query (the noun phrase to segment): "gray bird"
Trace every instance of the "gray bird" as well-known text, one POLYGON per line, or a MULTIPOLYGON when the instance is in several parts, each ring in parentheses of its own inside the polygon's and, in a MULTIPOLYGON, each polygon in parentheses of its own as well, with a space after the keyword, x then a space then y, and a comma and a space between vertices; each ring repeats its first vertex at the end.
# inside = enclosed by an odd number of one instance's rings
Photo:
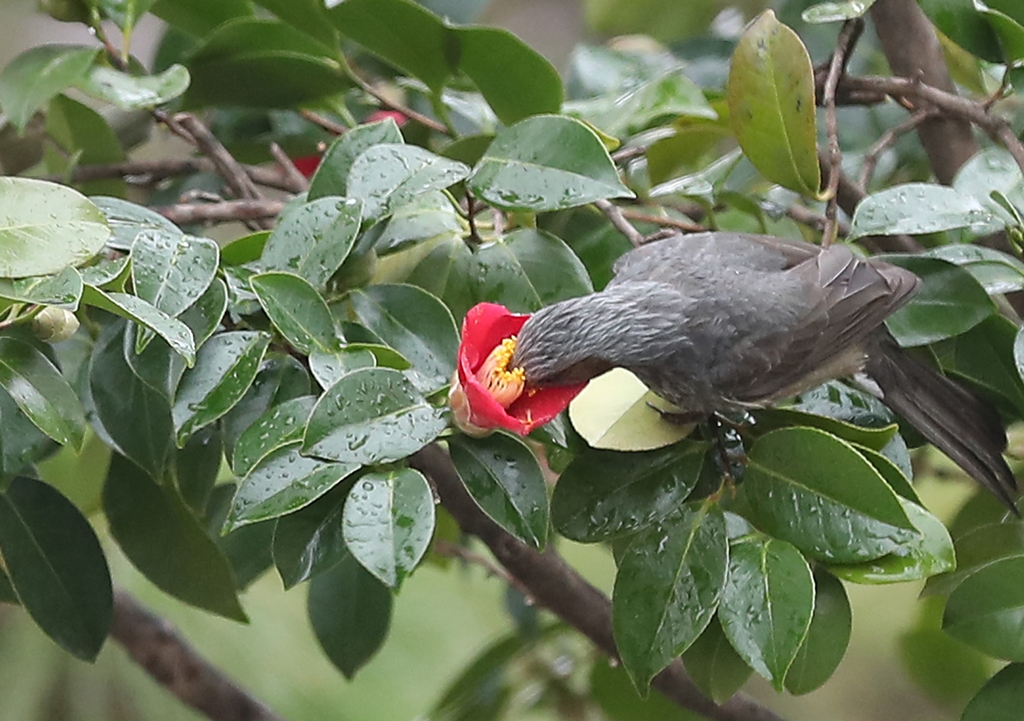
POLYGON ((885 318, 909 301, 921 280, 911 272, 876 259, 859 258, 845 245, 819 246, 767 236, 726 232, 716 232, 674 237, 637 248, 617 260, 614 278, 603 291, 557 303, 535 313, 521 330, 510 366, 524 368, 527 383, 544 387, 586 381, 615 366, 629 369, 654 392, 695 417, 772 404, 834 378, 864 373, 880 388, 883 402, 1013 510, 1016 482, 1002 455, 1007 437, 996 411, 968 389, 901 349, 883 325, 885 318))

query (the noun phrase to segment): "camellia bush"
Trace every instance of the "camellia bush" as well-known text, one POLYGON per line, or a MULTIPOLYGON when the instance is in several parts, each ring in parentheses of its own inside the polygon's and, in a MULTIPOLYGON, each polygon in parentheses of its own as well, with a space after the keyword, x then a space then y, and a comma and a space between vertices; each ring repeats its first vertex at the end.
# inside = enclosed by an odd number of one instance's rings
POLYGON ((527 393, 506 409, 474 379, 491 354, 539 307, 604 288, 624 251, 678 233, 725 229, 852 246, 914 271, 923 287, 886 325, 897 340, 992 403, 1007 426, 1024 418, 1024 262, 1022 105, 1024 6, 1014 0, 869 0, 821 3, 586 3, 597 32, 634 34, 577 46, 563 74, 509 31, 472 24, 485 3, 384 0, 43 0, 42 12, 93 29, 93 44, 32 46, 0 71, 0 601, 19 605, 68 654, 92 660, 110 635, 159 680, 210 718, 276 718, 168 633, 112 580, 104 549, 116 544, 135 568, 170 597, 244 623, 240 591, 269 571, 288 588, 307 586, 309 619, 326 656, 350 678, 386 643, 393 595, 430 559, 449 557, 501 567, 516 601, 519 631, 493 644, 426 712, 433 719, 510 719, 524 704, 516 663, 560 644, 577 655, 572 675, 549 663, 549 684, 573 692, 528 695, 559 718, 779 718, 740 690, 755 673, 781 693, 804 694, 825 684, 845 654, 852 623, 846 585, 926 581, 923 604, 942 620, 908 641, 908 656, 927 682, 926 655, 969 666, 979 654, 1011 663, 968 691, 964 721, 1016 718, 1024 702, 1024 525, 981 489, 951 518, 940 520, 919 500, 914 471, 933 466, 917 433, 859 387, 837 379, 773 408, 754 409, 735 425, 677 425, 662 419, 663 403, 626 371, 613 371, 582 387, 527 393), (605 547, 618 568, 610 600, 557 555, 560 537, 605 547), (52 482, 37 465, 57 453, 73 468, 107 469, 97 497, 52 482), (131 55, 133 28, 149 12, 167 23, 151 67, 131 55))

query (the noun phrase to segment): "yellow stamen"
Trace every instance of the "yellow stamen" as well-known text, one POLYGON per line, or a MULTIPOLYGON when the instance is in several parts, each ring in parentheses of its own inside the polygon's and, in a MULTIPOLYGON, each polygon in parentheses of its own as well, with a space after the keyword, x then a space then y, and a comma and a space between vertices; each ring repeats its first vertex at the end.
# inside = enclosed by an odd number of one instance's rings
POLYGON ((507 408, 522 394, 525 384, 525 371, 521 368, 508 368, 516 347, 516 336, 511 336, 493 349, 479 370, 476 374, 477 379, 486 386, 492 396, 503 408, 507 408))

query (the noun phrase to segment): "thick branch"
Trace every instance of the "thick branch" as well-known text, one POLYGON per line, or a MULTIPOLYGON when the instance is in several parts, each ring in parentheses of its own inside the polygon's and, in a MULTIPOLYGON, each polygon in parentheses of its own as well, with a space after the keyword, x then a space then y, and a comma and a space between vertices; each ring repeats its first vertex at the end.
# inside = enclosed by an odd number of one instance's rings
POLYGON ((155 208, 156 211, 178 225, 189 224, 202 224, 273 219, 279 215, 287 204, 283 201, 266 199, 245 199, 207 203, 187 203, 155 208))
MULTIPOLYGON (((580 631, 612 658, 618 658, 612 633, 610 600, 584 579, 552 549, 539 552, 510 535, 482 512, 466 491, 447 453, 435 444, 415 453, 409 462, 433 481, 443 504, 465 531, 478 537, 486 544, 499 562, 527 589, 534 600, 580 631)), ((676 660, 653 680, 652 685, 674 703, 716 721, 782 721, 771 711, 740 695, 719 706, 705 697, 687 676, 680 661, 676 660)))
POLYGON ((119 590, 115 595, 114 614, 111 635, 145 671, 181 701, 215 721, 282 721, 282 719, 235 684, 220 671, 201 658, 194 649, 178 636, 169 623, 151 613, 125 592, 119 590))
MULTIPOLYGON (((885 55, 894 74, 922 83, 950 94, 955 94, 955 88, 949 75, 935 30, 915 0, 878 0, 872 7, 870 13, 885 55)), ((918 126, 918 135, 929 159, 932 169, 940 183, 949 184, 961 166, 979 150, 966 117, 961 116, 949 117, 929 118, 918 126)))

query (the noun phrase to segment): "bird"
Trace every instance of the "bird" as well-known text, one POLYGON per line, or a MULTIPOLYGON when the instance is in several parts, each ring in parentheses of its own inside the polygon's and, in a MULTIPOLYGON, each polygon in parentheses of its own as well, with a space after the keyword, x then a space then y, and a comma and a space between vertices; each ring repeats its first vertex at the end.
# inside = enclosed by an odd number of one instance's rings
POLYGON ((508 367, 520 369, 530 387, 548 387, 582 383, 615 367, 627 368, 655 393, 694 418, 770 406, 832 379, 852 376, 869 382, 882 401, 1015 512, 1016 481, 1002 454, 1008 441, 997 410, 966 387, 901 347, 885 327, 884 320, 910 300, 922 281, 915 273, 876 258, 862 257, 846 244, 823 246, 770 236, 733 232, 707 232, 674 236, 634 248, 616 261, 613 278, 602 291, 557 302, 534 313, 520 329, 508 367))

